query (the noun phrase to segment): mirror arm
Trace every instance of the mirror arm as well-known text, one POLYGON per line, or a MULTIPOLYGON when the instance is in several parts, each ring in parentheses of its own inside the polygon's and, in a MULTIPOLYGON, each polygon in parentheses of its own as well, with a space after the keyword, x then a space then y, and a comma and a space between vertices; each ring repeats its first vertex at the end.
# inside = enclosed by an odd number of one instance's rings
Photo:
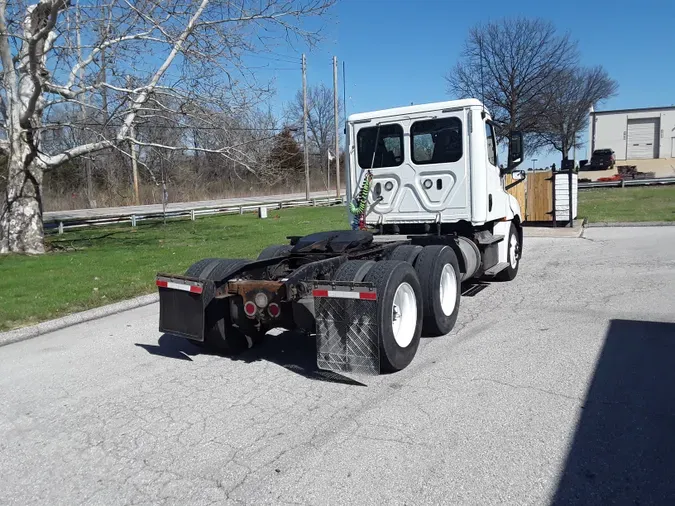
POLYGON ((519 180, 517 180, 505 186, 505 190, 508 190, 512 188, 525 181, 525 178, 519 180))

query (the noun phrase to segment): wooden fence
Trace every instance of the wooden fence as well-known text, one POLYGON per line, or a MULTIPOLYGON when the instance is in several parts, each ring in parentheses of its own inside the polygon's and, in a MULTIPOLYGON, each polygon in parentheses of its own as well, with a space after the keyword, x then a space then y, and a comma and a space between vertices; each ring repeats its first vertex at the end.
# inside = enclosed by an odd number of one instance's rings
MULTIPOLYGON (((524 220, 528 222, 548 222, 553 221, 554 200, 553 195, 553 173, 549 171, 529 172, 524 181, 506 190, 518 200, 524 220)), ((569 221, 568 173, 556 173, 556 199, 555 204, 557 221, 569 221)), ((573 174, 573 214, 576 218, 577 175, 573 174)), ((515 182, 511 176, 506 175, 506 187, 515 182)))

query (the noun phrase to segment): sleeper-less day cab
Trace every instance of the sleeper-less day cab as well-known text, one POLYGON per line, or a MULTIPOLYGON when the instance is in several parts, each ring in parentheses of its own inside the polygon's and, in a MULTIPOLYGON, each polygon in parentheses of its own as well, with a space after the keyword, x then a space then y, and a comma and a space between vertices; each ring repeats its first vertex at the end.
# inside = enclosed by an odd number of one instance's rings
POLYGON ((457 318, 461 296, 461 282, 474 278, 510 280, 516 276, 522 249, 522 216, 517 200, 505 190, 504 175, 512 173, 522 159, 522 134, 510 132, 507 167, 499 169, 496 128, 480 100, 466 99, 355 114, 347 118, 347 197, 353 231, 322 232, 302 237, 289 237, 289 244, 268 247, 255 259, 204 259, 190 267, 184 276, 157 274, 160 297, 160 330, 188 338, 196 343, 229 354, 250 348, 273 326, 316 333, 318 367, 339 372, 374 373, 404 369, 414 358, 421 335, 440 336, 451 331, 457 318))

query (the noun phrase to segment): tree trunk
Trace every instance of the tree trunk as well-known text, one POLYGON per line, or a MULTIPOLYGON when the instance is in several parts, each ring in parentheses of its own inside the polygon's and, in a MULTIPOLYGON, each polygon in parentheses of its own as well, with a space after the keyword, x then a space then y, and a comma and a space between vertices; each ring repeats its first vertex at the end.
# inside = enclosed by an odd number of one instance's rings
POLYGON ((562 160, 568 160, 569 153, 569 149, 570 149, 569 145, 563 139, 562 143, 562 147, 561 151, 562 155, 562 160))
POLYGON ((44 235, 42 217, 42 201, 40 192, 43 176, 43 169, 35 163, 24 164, 25 158, 19 153, 13 154, 8 162, 8 178, 5 199, 0 216, 0 254, 14 253, 33 254, 44 254, 44 235))

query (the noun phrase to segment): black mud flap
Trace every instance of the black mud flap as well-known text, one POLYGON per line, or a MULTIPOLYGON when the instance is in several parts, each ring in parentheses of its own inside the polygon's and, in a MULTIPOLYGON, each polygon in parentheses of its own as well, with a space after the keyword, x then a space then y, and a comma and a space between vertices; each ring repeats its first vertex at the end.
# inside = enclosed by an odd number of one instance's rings
POLYGON ((377 323, 377 294, 372 284, 368 283, 334 282, 329 285, 319 282, 314 284, 313 295, 314 299, 317 343, 317 365, 320 369, 342 373, 376 375, 380 373, 379 327, 377 323))
POLYGON ((158 274, 156 283, 159 290, 160 313, 159 324, 159 331, 172 334, 198 341, 204 341, 206 330, 210 328, 207 319, 207 315, 214 312, 215 308, 209 307, 215 303, 223 303, 222 300, 214 299, 215 287, 214 282, 181 276, 169 276, 158 274))

